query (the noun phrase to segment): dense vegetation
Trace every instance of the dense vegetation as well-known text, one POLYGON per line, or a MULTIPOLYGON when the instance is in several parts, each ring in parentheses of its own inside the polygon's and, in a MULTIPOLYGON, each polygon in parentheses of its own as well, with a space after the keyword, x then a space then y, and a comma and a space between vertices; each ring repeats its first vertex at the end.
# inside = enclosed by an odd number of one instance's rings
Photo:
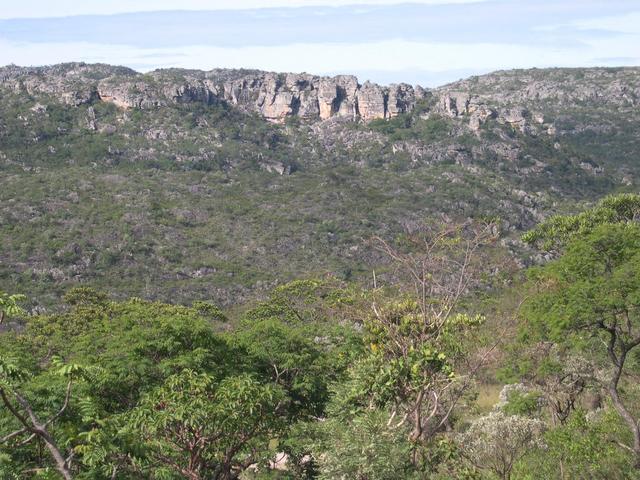
POLYGON ((489 275, 494 272, 499 231, 493 221, 470 221, 422 228, 394 243, 378 237, 373 246, 388 257, 395 275, 377 276, 369 289, 334 278, 296 281, 275 288, 268 298, 228 314, 209 302, 195 301, 188 307, 132 298, 118 302, 88 286, 68 290, 58 314, 24 315, 24 297, 0 295, 3 323, 14 325, 0 334, 0 477, 5 478, 163 479, 302 478, 340 479, 455 478, 535 479, 540 478, 640 478, 639 392, 637 379, 640 342, 640 196, 627 194, 610 197, 578 215, 552 217, 526 234, 523 240, 548 253, 549 262, 516 273, 498 288, 489 275))
POLYGON ((293 117, 278 125, 224 102, 170 101, 125 108, 87 89, 87 82, 124 73, 140 80, 133 95, 184 87, 186 71, 174 70, 143 75, 106 65, 65 64, 41 69, 0 68, 0 479, 350 479, 640 479, 640 198, 637 194, 640 86, 636 69, 562 69, 503 72, 471 78, 429 93, 410 112, 368 123, 335 119, 315 122, 293 117))

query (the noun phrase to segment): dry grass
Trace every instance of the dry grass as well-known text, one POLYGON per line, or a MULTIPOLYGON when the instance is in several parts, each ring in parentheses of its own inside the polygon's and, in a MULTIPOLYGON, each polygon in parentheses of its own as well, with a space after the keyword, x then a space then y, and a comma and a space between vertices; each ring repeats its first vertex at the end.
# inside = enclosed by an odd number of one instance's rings
POLYGON ((478 396, 476 401, 476 405, 480 413, 485 413, 490 411, 497 402, 498 404, 500 391, 502 390, 503 386, 498 384, 482 384, 478 386, 478 396))

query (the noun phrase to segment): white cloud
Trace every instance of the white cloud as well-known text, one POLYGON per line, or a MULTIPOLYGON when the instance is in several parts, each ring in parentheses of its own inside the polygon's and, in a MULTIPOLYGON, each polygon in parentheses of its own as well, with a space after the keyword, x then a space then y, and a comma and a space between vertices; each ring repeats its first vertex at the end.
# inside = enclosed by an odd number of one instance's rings
POLYGON ((580 20, 573 23, 576 27, 584 29, 600 29, 623 33, 627 33, 640 34, 640 12, 633 12, 628 14, 607 16, 596 19, 580 20))
POLYGON ((388 5, 406 3, 416 3, 432 5, 445 4, 481 3, 489 0, 134 0, 87 0, 83 1, 75 0, 21 0, 20 2, 6 1, 0 5, 0 19, 17 18, 32 18, 59 17, 77 15, 104 15, 120 13, 149 11, 184 10, 231 10, 282 7, 323 6, 368 5, 388 5))
POLYGON ((559 32, 568 29, 581 31, 596 30, 601 30, 615 33, 626 34, 640 34, 640 11, 617 15, 604 16, 597 18, 581 19, 566 23, 560 24, 539 25, 532 28, 533 31, 546 32, 559 32))

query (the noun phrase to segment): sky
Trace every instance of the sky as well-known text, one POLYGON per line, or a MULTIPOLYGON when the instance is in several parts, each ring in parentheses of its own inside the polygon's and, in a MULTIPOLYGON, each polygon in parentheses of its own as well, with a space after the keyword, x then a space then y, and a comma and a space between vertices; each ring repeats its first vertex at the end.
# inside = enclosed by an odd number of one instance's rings
POLYGON ((640 0, 416 0, 411 3, 401 0, 23 0, 0 2, 0 64, 40 65, 71 61, 97 62, 128 66, 139 71, 173 67, 205 69, 220 68, 253 68, 275 71, 307 72, 321 75, 354 74, 362 81, 369 79, 383 84, 402 81, 427 86, 436 86, 471 75, 512 68, 640 65, 640 0))

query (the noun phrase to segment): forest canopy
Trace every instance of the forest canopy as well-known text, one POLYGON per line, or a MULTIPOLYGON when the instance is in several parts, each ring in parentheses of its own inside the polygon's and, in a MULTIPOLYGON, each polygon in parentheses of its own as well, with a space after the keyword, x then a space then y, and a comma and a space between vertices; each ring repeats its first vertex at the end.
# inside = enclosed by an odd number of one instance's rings
POLYGON ((0 294, 0 479, 236 479, 298 478, 378 480, 404 478, 530 479, 535 478, 640 478, 640 393, 637 379, 640 354, 640 196, 627 194, 609 197, 579 214, 552 217, 524 235, 523 240, 547 255, 544 263, 512 272, 496 281, 500 228, 495 221, 468 221, 420 228, 393 242, 377 238, 371 244, 390 260, 388 270, 375 274, 369 286, 332 277, 298 280, 275 287, 268 297, 229 312, 210 302, 176 305, 137 298, 118 300, 87 285, 69 290, 53 313, 26 313, 28 292, 0 294))

